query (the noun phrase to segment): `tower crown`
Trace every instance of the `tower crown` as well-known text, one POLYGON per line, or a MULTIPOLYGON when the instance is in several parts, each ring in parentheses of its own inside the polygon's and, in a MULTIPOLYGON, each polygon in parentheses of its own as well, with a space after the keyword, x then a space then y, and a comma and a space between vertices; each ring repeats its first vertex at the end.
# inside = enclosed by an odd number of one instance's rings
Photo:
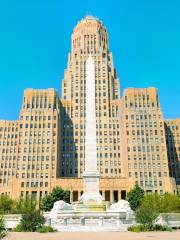
POLYGON ((83 19, 86 20, 94 20, 99 21, 99 19, 98 18, 93 16, 94 15, 85 15, 87 16, 83 19))
POLYGON ((108 49, 108 35, 106 29, 102 23, 98 18, 88 15, 78 23, 74 29, 72 36, 72 51, 76 51, 75 52, 80 50, 87 53, 92 52, 96 52, 98 48, 99 49, 106 50, 108 49))

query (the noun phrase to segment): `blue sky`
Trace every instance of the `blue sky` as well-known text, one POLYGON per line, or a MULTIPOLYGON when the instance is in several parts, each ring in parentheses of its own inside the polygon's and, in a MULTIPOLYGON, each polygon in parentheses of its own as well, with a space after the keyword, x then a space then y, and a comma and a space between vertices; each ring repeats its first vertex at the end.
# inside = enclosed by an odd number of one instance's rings
POLYGON ((67 55, 70 50, 71 44, 71 34, 74 27, 78 21, 88 14, 96 16, 103 21, 109 33, 110 49, 113 53, 114 61, 121 83, 121 92, 128 87, 146 87, 153 86, 159 89, 161 104, 165 118, 176 118, 180 117, 179 97, 180 93, 180 0, 86 0, 32 0, 28 1, 20 0, 0 0, 0 119, 18 119, 19 112, 21 107, 24 88, 45 88, 52 87, 61 92, 61 82, 67 62, 67 55))

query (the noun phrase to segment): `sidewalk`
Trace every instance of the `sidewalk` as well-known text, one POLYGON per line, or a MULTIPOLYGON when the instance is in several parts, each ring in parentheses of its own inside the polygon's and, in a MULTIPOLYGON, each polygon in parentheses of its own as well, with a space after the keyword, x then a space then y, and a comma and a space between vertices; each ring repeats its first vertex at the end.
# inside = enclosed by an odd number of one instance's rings
POLYGON ((82 240, 113 240, 151 240, 149 239, 156 240, 180 240, 180 231, 174 231, 172 232, 150 232, 142 233, 122 232, 89 232, 91 233, 85 232, 67 232, 47 233, 43 234, 37 233, 8 233, 8 236, 3 240, 82 240))

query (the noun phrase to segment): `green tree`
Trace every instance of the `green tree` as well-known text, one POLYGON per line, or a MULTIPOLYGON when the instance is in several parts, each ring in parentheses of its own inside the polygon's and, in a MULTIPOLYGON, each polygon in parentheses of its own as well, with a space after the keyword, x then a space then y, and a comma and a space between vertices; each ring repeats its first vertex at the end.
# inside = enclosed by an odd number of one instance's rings
POLYGON ((180 197, 176 195, 168 193, 165 193, 162 197, 162 201, 161 212, 168 213, 174 212, 179 213, 180 211, 180 197))
POLYGON ((7 195, 1 195, 0 198, 0 213, 2 214, 6 214, 11 213, 11 212, 13 208, 14 201, 7 195))
POLYGON ((15 200, 11 199, 8 195, 0 195, 0 214, 9 214, 14 213, 19 214, 23 214, 25 213, 34 211, 36 208, 36 202, 31 199, 30 197, 25 197, 27 198, 20 197, 19 199, 15 200))
POLYGON ((54 203, 59 200, 64 200, 62 201, 68 202, 69 200, 69 193, 68 191, 64 191, 61 187, 56 187, 54 188, 53 188, 52 192, 46 195, 42 200, 40 206, 43 211, 50 211, 53 207, 54 203))
POLYGON ((49 194, 48 194, 42 198, 40 205, 40 207, 43 211, 47 212, 45 211, 49 211, 53 208, 54 200, 50 192, 49 194))
POLYGON ((13 208, 13 213, 19 213, 23 214, 34 211, 36 208, 36 202, 32 200, 28 195, 26 198, 25 198, 20 197, 17 201, 16 199, 14 206, 15 204, 14 210, 13 208))
POLYGON ((129 193, 128 191, 127 198, 127 199, 132 209, 132 210, 136 210, 140 205, 141 204, 144 197, 144 190, 137 185, 135 185, 135 186, 129 193))
POLYGON ((151 209, 152 208, 156 210, 156 211, 160 213, 161 212, 162 204, 162 199, 160 195, 156 193, 154 194, 153 192, 152 194, 144 196, 143 200, 141 204, 141 205, 143 208, 147 208, 151 209))
POLYGON ((156 193, 155 194, 147 195, 144 198, 142 202, 142 206, 145 208, 153 208, 159 213, 165 213, 180 212, 180 198, 179 196, 167 193, 163 194, 165 195, 160 195, 156 193))
POLYGON ((149 229, 151 229, 154 225, 156 218, 157 220, 158 215, 157 211, 153 208, 149 208, 141 206, 136 210, 136 214, 135 212, 137 222, 141 224, 149 229))

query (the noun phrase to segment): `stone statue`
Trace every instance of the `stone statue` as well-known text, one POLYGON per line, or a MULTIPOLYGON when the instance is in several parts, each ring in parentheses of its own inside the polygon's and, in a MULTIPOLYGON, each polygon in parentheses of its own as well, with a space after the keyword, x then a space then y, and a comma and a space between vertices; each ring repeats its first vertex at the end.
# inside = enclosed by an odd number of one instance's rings
POLYGON ((70 211, 74 210, 74 206, 63 201, 64 200, 60 200, 55 202, 53 207, 51 211, 50 210, 50 215, 53 215, 60 212, 65 211, 72 210, 70 211))
POLYGON ((111 205, 109 210, 115 212, 122 212, 129 213, 133 213, 133 212, 130 206, 128 201, 124 200, 121 200, 116 203, 111 205))

